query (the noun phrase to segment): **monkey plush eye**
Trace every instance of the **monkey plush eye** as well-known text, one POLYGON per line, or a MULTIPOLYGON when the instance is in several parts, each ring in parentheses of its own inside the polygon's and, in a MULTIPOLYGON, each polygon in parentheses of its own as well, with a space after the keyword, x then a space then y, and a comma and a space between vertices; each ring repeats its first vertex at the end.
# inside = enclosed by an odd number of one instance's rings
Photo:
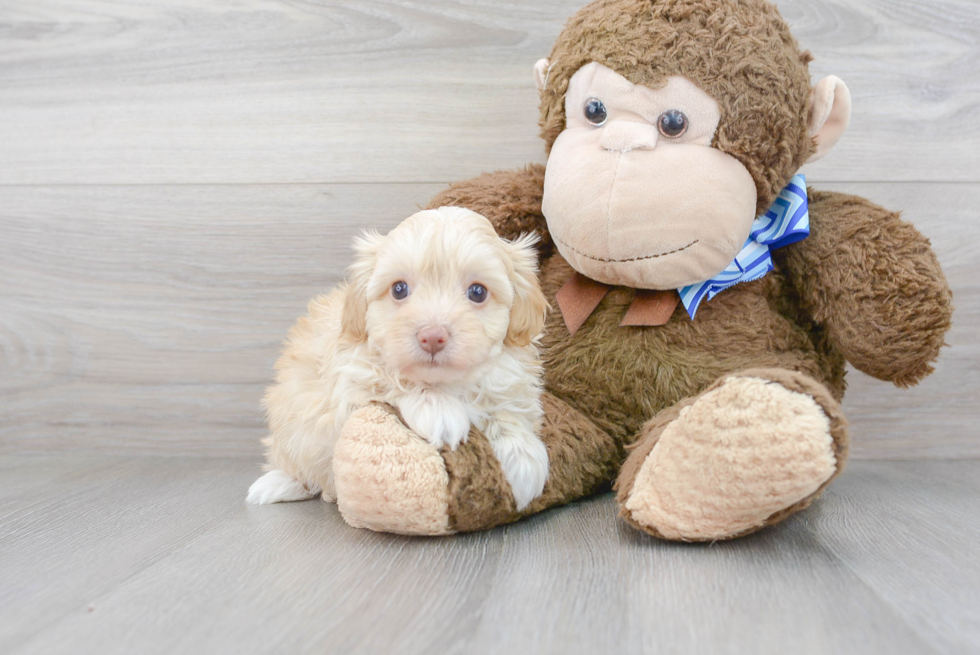
POLYGON ((670 110, 661 114, 658 120, 658 128, 661 134, 668 138, 678 138, 686 132, 689 124, 686 115, 678 110, 670 110))
POLYGON ((482 285, 477 283, 470 286, 467 291, 467 295, 468 299, 477 304, 482 303, 487 299, 488 293, 486 288, 482 285))
POLYGON ((597 98, 593 97, 587 100, 584 109, 584 114, 587 121, 593 125, 598 127, 605 123, 607 118, 607 110, 603 102, 597 98))
POLYGON ((391 294, 394 299, 401 300, 405 298, 409 295, 410 291, 408 284, 403 281, 396 281, 391 288, 391 294))

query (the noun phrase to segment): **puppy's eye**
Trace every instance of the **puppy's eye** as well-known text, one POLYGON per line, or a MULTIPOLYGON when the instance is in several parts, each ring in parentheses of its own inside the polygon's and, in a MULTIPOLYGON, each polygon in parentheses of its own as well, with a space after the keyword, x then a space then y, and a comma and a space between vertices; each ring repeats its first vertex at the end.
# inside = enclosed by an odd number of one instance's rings
POLYGON ((605 123, 607 118, 607 110, 603 102, 597 98, 593 97, 587 100, 584 109, 584 114, 587 121, 593 125, 598 127, 605 123))
POLYGON ((467 291, 467 295, 468 299, 475 303, 482 303, 487 299, 488 295, 487 289, 482 285, 477 283, 470 286, 467 291))
POLYGON ((658 129, 662 135, 668 138, 678 138, 688 130, 689 122, 685 114, 678 110, 670 110, 660 115, 658 119, 658 129))
POLYGON ((396 281, 391 288, 391 294, 394 299, 401 300, 405 298, 409 295, 410 291, 408 284, 403 281, 396 281))

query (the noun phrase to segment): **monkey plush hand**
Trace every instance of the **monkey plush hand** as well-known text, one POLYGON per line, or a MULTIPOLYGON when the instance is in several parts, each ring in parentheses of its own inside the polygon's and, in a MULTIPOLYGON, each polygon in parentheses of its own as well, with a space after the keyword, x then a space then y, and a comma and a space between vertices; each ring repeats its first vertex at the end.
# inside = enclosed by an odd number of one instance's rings
POLYGON ((841 407, 846 363, 903 388, 929 375, 951 321, 951 293, 927 240, 895 214, 856 197, 805 189, 798 169, 829 151, 847 128, 851 100, 843 82, 831 76, 811 88, 808 53, 802 52, 775 8, 762 0, 598 0, 571 18, 551 52, 534 70, 541 96, 541 127, 549 157, 547 166, 496 173, 453 185, 430 204, 464 206, 488 216, 504 238, 532 231, 541 234, 541 284, 553 307, 543 340, 546 383, 544 440, 549 450, 550 471, 545 493, 520 514, 485 438, 474 432, 458 451, 427 452, 397 418, 376 406, 361 411, 347 423, 335 456, 338 503, 349 524, 428 535, 484 529, 590 494, 614 482, 621 514, 630 525, 661 538, 693 541, 735 538, 782 520, 811 503, 845 465, 848 439, 841 407))

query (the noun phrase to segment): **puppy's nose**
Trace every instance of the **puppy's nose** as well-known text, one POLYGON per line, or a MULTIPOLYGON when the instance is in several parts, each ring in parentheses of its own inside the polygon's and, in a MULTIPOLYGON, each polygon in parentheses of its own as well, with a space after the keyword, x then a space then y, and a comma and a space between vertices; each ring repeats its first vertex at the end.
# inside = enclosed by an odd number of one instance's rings
POLYGON ((440 326, 428 326, 418 332, 417 337, 419 343, 423 350, 431 354, 435 354, 443 350, 449 338, 448 330, 440 326))

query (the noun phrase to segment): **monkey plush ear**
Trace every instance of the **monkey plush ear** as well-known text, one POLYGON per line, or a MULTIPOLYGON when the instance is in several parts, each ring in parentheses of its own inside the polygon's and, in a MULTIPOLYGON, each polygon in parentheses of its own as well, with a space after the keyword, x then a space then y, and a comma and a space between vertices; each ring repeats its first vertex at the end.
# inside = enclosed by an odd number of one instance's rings
POLYGON ((848 127, 851 111, 851 96, 846 84, 837 76, 828 76, 820 81, 811 91, 811 114, 809 126, 809 134, 814 141, 816 150, 806 162, 810 163, 819 160, 834 147, 848 127))
POLYGON ((546 58, 539 59, 534 66, 534 72, 536 85, 539 92, 544 90, 547 84, 550 65, 550 60, 546 58))

